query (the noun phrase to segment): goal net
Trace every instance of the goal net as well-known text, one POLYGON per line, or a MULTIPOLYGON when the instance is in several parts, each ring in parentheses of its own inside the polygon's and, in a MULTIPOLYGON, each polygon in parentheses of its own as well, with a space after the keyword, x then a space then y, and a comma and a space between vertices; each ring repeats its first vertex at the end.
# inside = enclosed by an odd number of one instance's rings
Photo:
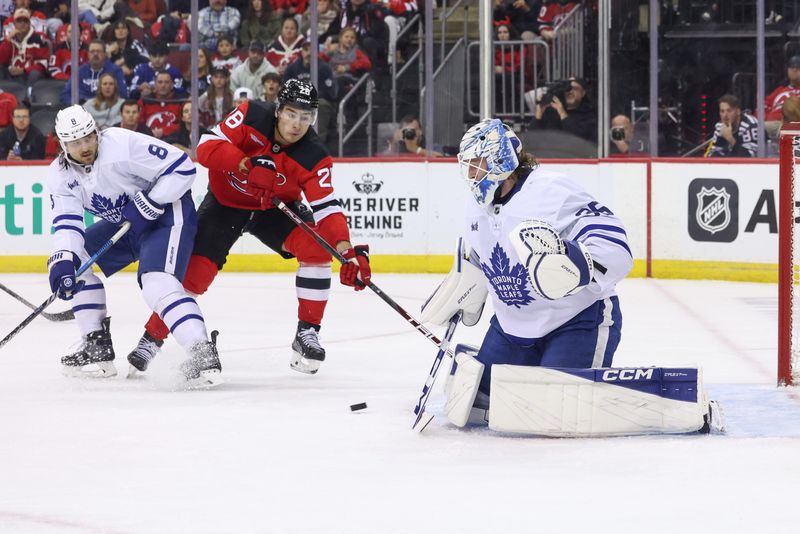
POLYGON ((800 239, 796 222, 800 221, 800 183, 800 123, 791 123, 783 125, 780 136, 780 163, 779 222, 779 241, 778 352, 778 385, 800 385, 800 239))

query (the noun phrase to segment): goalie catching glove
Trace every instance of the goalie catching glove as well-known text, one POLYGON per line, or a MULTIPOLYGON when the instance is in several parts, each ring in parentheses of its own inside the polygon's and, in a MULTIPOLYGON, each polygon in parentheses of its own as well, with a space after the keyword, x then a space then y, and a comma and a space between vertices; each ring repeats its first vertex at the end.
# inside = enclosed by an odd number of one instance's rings
POLYGON ((340 282, 344 285, 354 287, 356 291, 362 290, 369 285, 371 276, 371 270, 369 262, 369 247, 366 245, 356 245, 341 252, 341 254, 348 263, 343 263, 340 269, 340 282))
POLYGON ((581 242, 563 240, 553 226, 543 221, 531 220, 519 223, 509 236, 510 241, 528 272, 533 290, 543 299, 556 300, 577 293, 592 281, 594 273, 593 261, 587 249, 581 242))

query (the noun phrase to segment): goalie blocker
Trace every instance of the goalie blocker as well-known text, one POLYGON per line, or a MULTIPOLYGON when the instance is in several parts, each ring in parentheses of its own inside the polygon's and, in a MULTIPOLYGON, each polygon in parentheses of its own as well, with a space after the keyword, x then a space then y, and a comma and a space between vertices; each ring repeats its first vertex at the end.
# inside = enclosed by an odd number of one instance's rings
POLYGON ((474 358, 477 349, 459 344, 456 349, 455 364, 446 386, 447 402, 445 408, 447 417, 454 425, 462 427, 469 421, 488 419, 489 428, 498 431, 556 437, 601 437, 646 434, 676 434, 698 432, 724 432, 724 418, 718 403, 707 399, 703 386, 701 370, 696 368, 661 368, 657 367, 580 369, 550 368, 510 365, 492 365, 491 392, 488 410, 477 408, 476 398, 484 366, 474 358))
POLYGON ((486 279, 481 268, 466 250, 463 238, 458 238, 453 267, 447 276, 423 305, 421 311, 421 322, 442 325, 446 324, 455 313, 462 312, 462 323, 468 327, 476 325, 480 319, 488 293, 486 285, 486 279))

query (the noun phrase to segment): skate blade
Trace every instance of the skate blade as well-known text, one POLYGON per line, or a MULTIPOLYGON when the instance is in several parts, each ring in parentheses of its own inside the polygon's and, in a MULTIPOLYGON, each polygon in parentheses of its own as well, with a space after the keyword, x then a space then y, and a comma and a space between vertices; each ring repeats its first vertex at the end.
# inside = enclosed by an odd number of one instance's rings
POLYGON ((311 360, 303 357, 296 352, 293 352, 292 358, 290 362, 290 367, 294 370, 306 374, 316 374, 320 367, 321 361, 317 360, 311 360))
POLYGON ((144 378, 144 376, 145 372, 139 370, 134 366, 130 364, 129 365, 128 372, 126 378, 127 379, 135 379, 144 378))
POLYGON ((96 379, 109 378, 117 375, 117 371, 113 361, 108 361, 89 364, 79 367, 69 366, 62 366, 62 373, 66 376, 76 378, 83 378, 96 379))
POLYGON ((186 383, 186 389, 207 389, 212 388, 224 383, 224 379, 222 378, 220 370, 214 369, 213 369, 200 372, 200 376, 196 378, 187 380, 186 383))

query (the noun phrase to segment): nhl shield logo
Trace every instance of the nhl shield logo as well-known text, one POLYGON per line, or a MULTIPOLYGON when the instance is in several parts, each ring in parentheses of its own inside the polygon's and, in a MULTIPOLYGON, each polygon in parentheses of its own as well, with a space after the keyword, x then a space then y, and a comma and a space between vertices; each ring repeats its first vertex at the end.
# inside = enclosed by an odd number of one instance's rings
POLYGON ((713 188, 702 187, 697 194, 697 203, 696 216, 697 224, 705 230, 713 234, 723 230, 727 227, 731 220, 730 203, 730 195, 724 187, 720 188, 712 187, 713 188))
POLYGON ((718 242, 729 243, 735 240, 738 235, 739 188, 734 180, 711 178, 696 178, 689 183, 688 192, 688 233, 692 240, 702 242, 718 242))

